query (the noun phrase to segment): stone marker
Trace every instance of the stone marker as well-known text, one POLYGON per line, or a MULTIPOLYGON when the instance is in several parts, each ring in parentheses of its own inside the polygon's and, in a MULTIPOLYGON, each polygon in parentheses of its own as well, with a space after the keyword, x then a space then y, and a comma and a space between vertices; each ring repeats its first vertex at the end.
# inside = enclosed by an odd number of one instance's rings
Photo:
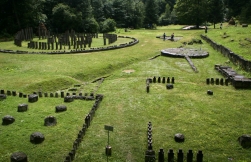
POLYGON ((57 120, 56 117, 52 116, 49 116, 45 118, 44 121, 44 126, 53 126, 57 124, 57 120))
POLYGON ((10 116, 11 115, 7 115, 3 117, 2 120, 2 125, 7 125, 11 124, 15 121, 14 117, 10 116))
POLYGON ((74 101, 74 97, 72 96, 65 96, 64 98, 64 102, 73 102, 74 101))
POLYGON ((5 94, 0 94, 0 100, 3 100, 7 98, 5 94))
POLYGON ((44 140, 45 139, 43 134, 39 132, 35 132, 31 134, 30 137, 30 142, 36 144, 42 143, 44 140))
POLYGON ((38 95, 36 94, 30 94, 28 98, 28 102, 32 102, 31 103, 39 101, 38 100, 38 95))
POLYGON ((251 146, 251 136, 249 135, 243 134, 245 135, 240 136, 238 139, 238 140, 240 144, 243 148, 250 148, 251 146))
POLYGON ((167 84, 166 87, 168 89, 173 89, 173 87, 174 89, 173 84, 167 84))
POLYGON ((58 112, 62 112, 67 110, 67 107, 64 105, 59 105, 55 107, 57 113, 58 112))
POLYGON ((22 152, 14 152, 11 156, 10 158, 11 162, 28 162, 28 159, 26 154, 22 152))
POLYGON ((175 134, 174 138, 176 142, 184 142, 185 138, 183 134, 179 133, 175 134))
POLYGON ((207 93, 209 95, 213 95, 213 91, 212 90, 208 90, 207 93))
POLYGON ((19 104, 18 107, 18 112, 23 112, 28 110, 28 104, 19 104))

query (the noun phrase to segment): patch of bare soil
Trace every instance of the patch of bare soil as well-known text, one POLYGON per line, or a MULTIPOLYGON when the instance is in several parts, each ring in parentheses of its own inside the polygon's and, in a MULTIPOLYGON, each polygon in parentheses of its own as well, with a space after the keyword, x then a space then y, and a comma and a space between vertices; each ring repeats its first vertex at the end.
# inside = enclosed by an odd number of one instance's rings
POLYGON ((132 73, 136 71, 132 69, 127 69, 129 70, 123 70, 124 73, 132 73))

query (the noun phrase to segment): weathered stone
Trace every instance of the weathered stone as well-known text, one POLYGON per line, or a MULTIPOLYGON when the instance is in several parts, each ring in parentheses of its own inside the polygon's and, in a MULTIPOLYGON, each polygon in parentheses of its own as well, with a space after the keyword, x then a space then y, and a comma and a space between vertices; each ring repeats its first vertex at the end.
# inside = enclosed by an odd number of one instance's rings
POLYGON ((8 97, 4 94, 0 94, 0 100, 3 100, 7 98, 8 97))
POLYGON ((175 82, 175 78, 173 76, 171 79, 171 83, 174 84, 175 82))
POLYGON ((67 107, 64 105, 59 105, 55 107, 57 113, 58 112, 62 112, 67 110, 67 107))
POLYGON ((150 90, 150 86, 148 85, 147 84, 146 89, 146 90, 148 94, 150 90))
POLYGON ((173 84, 167 84, 166 87, 168 89, 173 89, 173 87, 174 89, 173 84))
POLYGON ((11 160, 11 162, 28 162, 28 159, 26 154, 22 152, 16 152, 12 154, 10 158, 11 160))
POLYGON ((242 24, 242 27, 248 27, 248 24, 242 24))
POLYGON ((57 120, 56 117, 52 116, 49 116, 45 118, 44 121, 44 126, 53 126, 57 124, 57 120))
POLYGON ((183 134, 179 133, 175 134, 174 138, 176 142, 184 142, 185 138, 183 134))
POLYGON ((45 138, 43 134, 39 132, 35 132, 31 134, 30 137, 30 142, 36 144, 42 143, 43 142, 45 138))
POLYGON ((12 96, 16 96, 17 95, 16 91, 12 91, 12 96))
POLYGON ((243 148, 250 148, 251 146, 251 136, 249 135, 243 134, 245 135, 240 136, 238 139, 238 140, 240 144, 243 148))
POLYGON ((65 96, 64 98, 64 102, 73 102, 74 101, 74 97, 72 96, 65 96))
POLYGON ((7 90, 7 95, 10 96, 11 96, 11 91, 9 90, 7 90))
POLYGON ((7 125, 11 124, 15 121, 14 117, 10 116, 11 115, 7 115, 3 117, 2 120, 2 125, 7 125))
POLYGON ((30 94, 28 98, 28 102, 32 102, 31 103, 39 101, 38 100, 38 95, 36 94, 30 94))
POLYGON ((23 93, 21 92, 19 92, 19 97, 22 98, 23 97, 23 93))
POLYGON ((207 93, 209 95, 213 95, 213 91, 212 90, 208 90, 207 93))
POLYGON ((210 79, 208 77, 206 80, 207 85, 208 84, 210 84, 210 79))
POLYGON ((86 96, 86 98, 84 99, 89 100, 94 100, 95 99, 94 96, 86 96))
POLYGON ((156 161, 155 155, 155 151, 151 149, 151 150, 148 149, 145 153, 145 162, 152 162, 156 161))
POLYGON ((151 78, 147 78, 146 81, 146 83, 152 83, 153 81, 153 79, 151 78))
POLYGON ((4 90, 0 90, 0 94, 5 94, 4 90))
POLYGON ((19 104, 18 107, 18 112, 23 112, 28 110, 28 104, 19 104))

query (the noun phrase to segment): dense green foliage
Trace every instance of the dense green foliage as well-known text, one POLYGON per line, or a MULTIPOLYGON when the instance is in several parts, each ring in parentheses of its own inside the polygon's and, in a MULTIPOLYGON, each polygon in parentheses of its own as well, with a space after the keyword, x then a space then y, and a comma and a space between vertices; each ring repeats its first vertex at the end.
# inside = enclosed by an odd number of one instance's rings
POLYGON ((249 23, 251 20, 250 12, 251 0, 185 0, 104 0, 22 0, 18 1, 10 0, 2 0, 0 3, 0 37, 6 37, 11 36, 18 31, 27 27, 32 27, 36 30, 39 24, 40 23, 44 23, 48 30, 55 33, 59 32, 61 33, 72 29, 78 32, 91 32, 108 31, 101 28, 101 24, 104 24, 105 19, 113 19, 116 23, 116 27, 123 28, 134 28, 151 27, 158 25, 180 24, 193 25, 199 26, 206 22, 215 23, 226 21, 233 17, 237 18, 242 23, 249 23))

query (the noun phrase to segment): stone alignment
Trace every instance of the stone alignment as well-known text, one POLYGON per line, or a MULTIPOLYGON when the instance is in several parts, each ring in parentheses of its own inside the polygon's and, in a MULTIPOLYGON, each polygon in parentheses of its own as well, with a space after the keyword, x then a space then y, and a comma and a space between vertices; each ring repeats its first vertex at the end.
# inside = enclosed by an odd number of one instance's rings
POLYGON ((146 92, 149 93, 150 91, 150 83, 163 83, 163 84, 167 83, 166 85, 166 89, 172 89, 174 88, 173 84, 175 83, 175 79, 176 78, 172 77, 170 82, 170 77, 167 77, 167 80, 166 77, 162 77, 162 80, 161 77, 156 78, 155 76, 152 78, 147 78, 146 81, 146 92))
MULTIPOLYGON (((91 48, 90 42, 91 41, 87 42, 90 49, 86 49, 80 48, 75 47, 78 45, 74 44, 74 48, 73 50, 69 49, 65 49, 65 45, 63 50, 63 45, 64 44, 56 42, 55 44, 57 44, 54 47, 54 43, 50 46, 52 49, 53 51, 55 47, 55 50, 56 51, 43 52, 45 51, 31 51, 33 52, 27 51, 22 51, 18 50, 14 51, 15 50, 10 50, 0 49, 0 52, 4 53, 8 53, 27 54, 67 54, 82 53, 86 53, 103 51, 110 50, 118 49, 122 48, 129 47, 138 43, 140 41, 135 38, 126 36, 116 36, 119 38, 129 38, 133 40, 129 42, 117 45, 112 45, 105 47, 99 47, 91 48)), ((32 41, 28 43, 28 48, 33 48, 41 50, 43 49, 42 47, 42 42, 35 42, 35 43, 32 41)), ((43 45, 44 49, 45 47, 47 48, 43 50, 45 50, 49 47, 48 46, 46 42, 44 42, 45 44, 43 45), (46 44, 46 47, 45 45, 46 44)), ((84 45, 87 45, 85 42, 84 43, 84 45)), ((85 48, 85 46, 83 47, 85 48)))
POLYGON ((79 132, 77 136, 77 138, 73 143, 73 147, 66 156, 64 162, 72 162, 74 160, 77 149, 79 145, 82 141, 84 136, 85 136, 85 132, 87 131, 88 127, 90 127, 91 121, 93 120, 95 113, 95 112, 98 108, 100 103, 103 99, 103 95, 101 94, 97 94, 95 98, 96 100, 87 116, 85 118, 85 123, 84 123, 82 128, 79 132))
POLYGON ((229 49, 223 46, 218 44, 206 36, 202 35, 201 34, 202 39, 203 39, 209 44, 216 50, 220 52, 226 57, 228 57, 230 61, 244 69, 245 71, 250 72, 251 70, 251 61, 247 60, 243 58, 237 54, 236 54, 229 49))
POLYGON ((226 83, 227 85, 229 80, 232 84, 236 89, 240 88, 247 89, 251 89, 251 80, 250 78, 246 78, 246 77, 235 72, 231 67, 225 66, 220 65, 216 64, 215 67, 216 70, 220 72, 223 76, 227 78, 228 81, 226 82, 225 80, 225 85, 226 83))
MULTIPOLYGON (((66 96, 69 96, 74 99, 89 100, 96 100, 93 105, 91 109, 86 117, 86 120, 82 128, 79 132, 77 136, 77 138, 73 143, 73 147, 69 153, 66 156, 64 161, 67 162, 71 162, 74 160, 77 149, 83 138, 88 127, 90 127, 92 121, 95 115, 96 110, 98 109, 99 105, 103 98, 102 94, 95 94, 99 87, 106 77, 102 77, 93 81, 92 83, 97 82, 99 82, 98 83, 94 91, 90 93, 89 97, 87 92, 84 97, 81 92, 80 94, 79 92, 79 96, 76 95, 70 96, 70 94, 68 91, 66 96)), ((30 142, 34 144, 38 144, 44 141, 45 139, 43 134, 39 132, 34 132, 34 133, 30 135, 30 142)), ((49 116, 44 119, 44 124, 45 126, 49 126, 56 125, 57 121, 55 117, 53 116, 49 116)), ((15 121, 14 117, 10 116, 11 115, 6 115, 3 119, 3 125, 7 125, 11 124, 15 121)), ((17 94, 12 92, 17 92, 16 91, 12 91, 8 90, 6 92, 10 95, 16 96, 17 94)), ((37 94, 40 94, 42 97, 42 92, 40 91, 38 92, 33 92, 33 94, 29 95, 30 97, 31 96, 35 95, 37 99, 37 94)), ((0 94, 1 96, 5 96, 5 90, 1 89, 0 94)), ((20 97, 24 97, 24 93, 20 92, 19 92, 18 96, 20 97)), ((63 91, 61 91, 61 98, 62 98, 66 97, 63 91)), ((28 109, 28 104, 19 104, 23 107, 26 107, 26 105, 28 109)), ((79 85, 74 85, 74 87, 81 87, 80 83, 79 85)), ((45 93, 45 97, 48 97, 48 93, 46 91, 45 93)), ((59 105, 60 108, 64 107, 64 105, 59 105)), ((54 96, 57 97, 57 95, 54 96)), ((25 99, 27 95, 26 95, 25 99)))
MULTIPOLYGON (((147 150, 145 153, 145 162, 155 162, 156 160, 159 162, 165 162, 165 153, 163 148, 160 148, 158 154, 158 159, 156 159, 155 154, 155 152, 152 147, 152 123, 150 122, 148 123, 147 134, 147 150)), ((173 149, 169 149, 167 153, 167 162, 174 162, 174 161, 176 158, 177 162, 185 162, 184 150, 180 149, 177 151, 177 157, 175 158, 175 155, 173 149)), ((195 161, 198 162, 202 162, 203 160, 203 154, 201 150, 198 151, 196 157, 196 161, 194 158, 194 154, 192 150, 188 150, 186 158, 186 162, 191 162, 195 161)), ((177 142, 184 142, 184 137, 182 134, 178 133, 174 136, 178 138, 177 142)))
POLYGON ((32 40, 33 38, 33 30, 30 26, 29 28, 23 29, 17 32, 14 39, 14 44, 20 47, 22 46, 22 41, 27 40, 25 41, 32 40))

